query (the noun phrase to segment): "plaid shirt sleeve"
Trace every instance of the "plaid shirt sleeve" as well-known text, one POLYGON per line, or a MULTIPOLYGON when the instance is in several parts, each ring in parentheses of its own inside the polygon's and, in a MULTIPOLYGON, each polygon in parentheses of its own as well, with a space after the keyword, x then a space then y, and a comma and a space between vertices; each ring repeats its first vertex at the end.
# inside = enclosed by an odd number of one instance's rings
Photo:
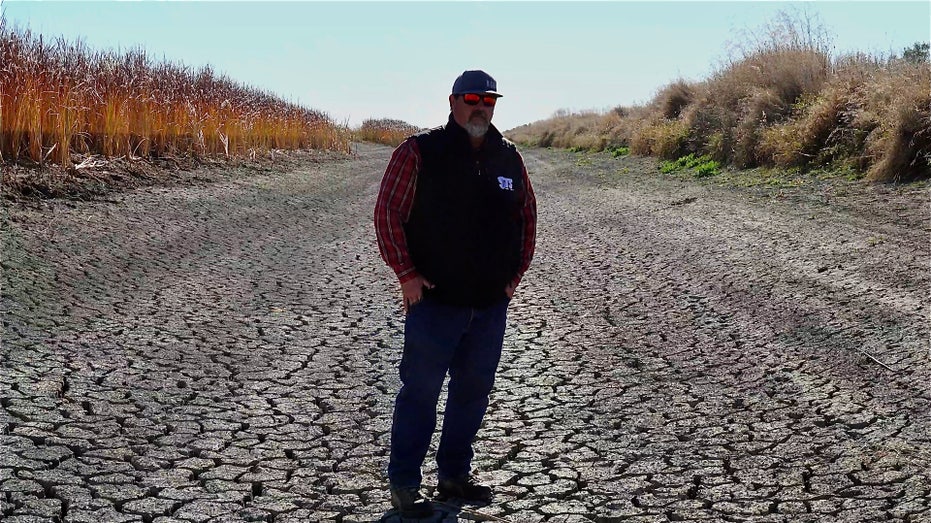
POLYGON ((382 258, 396 274, 401 283, 412 280, 417 274, 409 253, 403 225, 409 219, 415 194, 417 174, 421 166, 421 157, 415 140, 410 138, 396 148, 386 169, 376 202, 374 219, 377 241, 382 258))
POLYGON ((518 152, 521 164, 523 183, 525 190, 523 197, 523 202, 520 212, 520 217, 522 221, 521 254, 521 262, 515 284, 519 283, 526 271, 529 267, 535 251, 535 239, 537 215, 536 201, 527 170, 522 157, 518 152))

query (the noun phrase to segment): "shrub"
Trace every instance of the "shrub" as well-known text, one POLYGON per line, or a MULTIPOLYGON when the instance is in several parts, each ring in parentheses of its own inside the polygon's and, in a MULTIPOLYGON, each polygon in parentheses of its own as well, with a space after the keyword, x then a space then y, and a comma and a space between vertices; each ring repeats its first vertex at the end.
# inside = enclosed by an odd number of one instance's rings
POLYGON ((728 142, 723 131, 717 131, 709 134, 705 140, 705 142, 700 149, 708 154, 713 160, 720 162, 724 162, 728 155, 729 149, 728 142))
POLYGON ((802 165, 805 157, 801 154, 802 148, 802 131, 799 125, 793 121, 769 127, 763 130, 759 146, 761 163, 783 167, 792 167, 802 165))
POLYGON ((927 42, 917 42, 910 48, 906 48, 903 52, 903 59, 909 62, 919 64, 925 63, 925 64, 929 63, 929 49, 931 49, 931 45, 927 42))
POLYGON ((871 94, 868 104, 876 103, 880 105, 867 105, 877 116, 877 126, 866 139, 866 154, 876 159, 867 173, 867 179, 872 181, 889 182, 910 181, 915 179, 931 177, 931 168, 929 164, 931 153, 931 73, 926 66, 914 64, 900 64, 906 71, 882 78, 871 94), (887 105, 882 105, 884 100, 888 100, 887 105))
POLYGON ((666 159, 678 157, 683 152, 688 136, 688 127, 683 121, 660 120, 643 127, 636 132, 630 146, 632 151, 638 154, 651 155, 666 159))
POLYGON ((594 152, 603 150, 606 146, 607 141, 607 137, 593 132, 587 132, 584 134, 577 135, 570 139, 570 143, 575 147, 581 150, 594 152))
POLYGON ((679 117, 683 109, 691 103, 694 96, 694 89, 690 84, 680 79, 668 85, 661 90, 654 99, 654 103, 658 106, 661 115, 667 119, 675 119, 679 117))

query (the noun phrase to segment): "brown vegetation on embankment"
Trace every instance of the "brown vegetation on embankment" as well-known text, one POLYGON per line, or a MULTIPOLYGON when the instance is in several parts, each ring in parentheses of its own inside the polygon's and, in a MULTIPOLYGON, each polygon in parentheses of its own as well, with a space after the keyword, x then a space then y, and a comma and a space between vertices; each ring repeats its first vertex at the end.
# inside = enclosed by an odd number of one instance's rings
POLYGON ((617 108, 606 112, 557 112, 552 118, 512 129, 505 134, 523 145, 599 150, 629 147, 630 152, 672 160, 691 154, 740 168, 760 167, 844 169, 873 181, 907 181, 931 177, 931 71, 928 64, 928 44, 917 44, 900 57, 859 54, 831 57, 828 36, 809 19, 784 13, 762 30, 763 37, 751 41, 705 80, 693 82, 679 79, 663 87, 647 105, 617 108))

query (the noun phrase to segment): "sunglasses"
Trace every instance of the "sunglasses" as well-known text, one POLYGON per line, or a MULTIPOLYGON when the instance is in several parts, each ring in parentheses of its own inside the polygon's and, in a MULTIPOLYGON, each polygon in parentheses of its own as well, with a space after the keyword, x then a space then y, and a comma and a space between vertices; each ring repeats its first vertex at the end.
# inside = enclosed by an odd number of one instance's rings
POLYGON ((494 107, 497 101, 497 97, 488 95, 481 95, 472 93, 469 93, 461 95, 464 102, 468 105, 473 106, 477 105, 480 101, 484 103, 484 105, 490 107, 494 107))

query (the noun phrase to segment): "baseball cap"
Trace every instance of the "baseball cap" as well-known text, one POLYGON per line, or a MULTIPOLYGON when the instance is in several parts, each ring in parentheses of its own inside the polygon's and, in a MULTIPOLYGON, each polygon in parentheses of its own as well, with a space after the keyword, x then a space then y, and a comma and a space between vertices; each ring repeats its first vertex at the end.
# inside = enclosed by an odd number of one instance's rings
POLYGON ((483 71, 479 70, 467 70, 460 74, 456 79, 453 85, 451 94, 458 95, 468 93, 479 93, 488 94, 500 97, 504 95, 497 93, 496 81, 489 75, 483 71))

